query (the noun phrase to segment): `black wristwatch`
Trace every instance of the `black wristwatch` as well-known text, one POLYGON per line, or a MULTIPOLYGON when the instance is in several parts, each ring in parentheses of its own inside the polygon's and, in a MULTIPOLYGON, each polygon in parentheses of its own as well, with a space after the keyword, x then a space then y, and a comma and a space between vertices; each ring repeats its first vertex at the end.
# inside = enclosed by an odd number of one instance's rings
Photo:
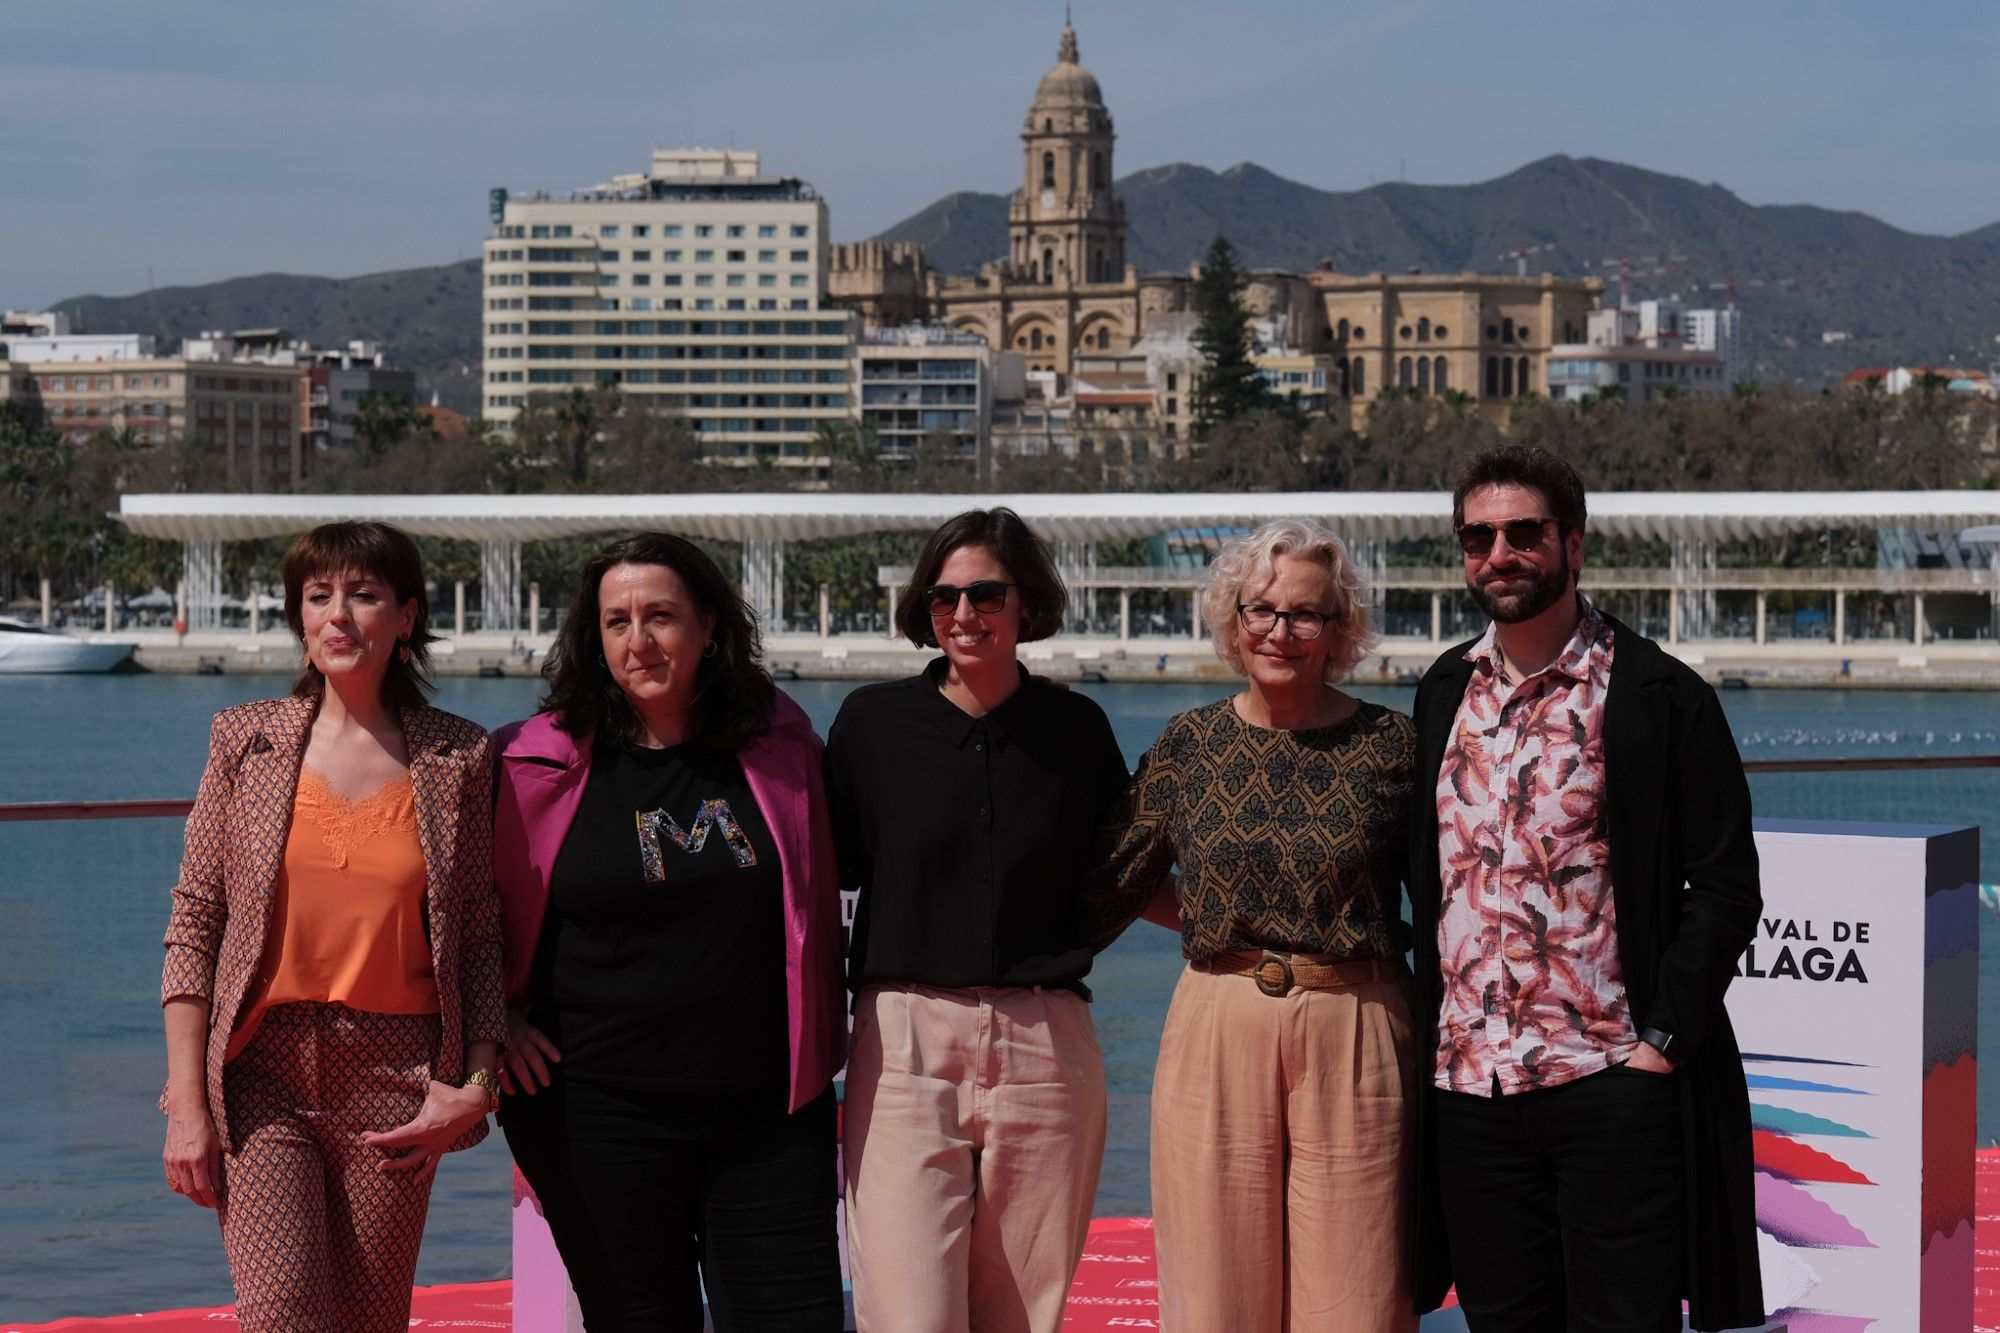
POLYGON ((1649 1027, 1639 1034, 1638 1041, 1652 1047, 1664 1057, 1668 1057, 1674 1038, 1673 1034, 1656 1027, 1649 1027))

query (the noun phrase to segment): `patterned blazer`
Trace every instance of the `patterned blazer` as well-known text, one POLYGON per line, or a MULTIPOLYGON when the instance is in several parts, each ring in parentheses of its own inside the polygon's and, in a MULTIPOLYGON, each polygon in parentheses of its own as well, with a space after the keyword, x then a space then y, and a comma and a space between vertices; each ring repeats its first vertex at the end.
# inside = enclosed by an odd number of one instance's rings
MULTIPOLYGON (((208 761, 186 829, 184 853, 165 940, 161 1003, 178 996, 205 999, 211 1004, 205 1066, 208 1105, 223 1148, 232 1149, 223 1096, 223 1054, 263 957, 274 890, 289 833, 297 782, 315 705, 313 700, 291 697, 241 704, 216 714, 208 761)), ((476 724, 426 705, 401 714, 419 835, 426 865, 426 919, 439 998, 442 1039, 432 1067, 435 1079, 453 1084, 461 1078, 465 1043, 506 1040, 498 904, 491 873, 492 769, 488 738, 476 724)), ((487 1132, 484 1120, 452 1147, 471 1146, 487 1132)))

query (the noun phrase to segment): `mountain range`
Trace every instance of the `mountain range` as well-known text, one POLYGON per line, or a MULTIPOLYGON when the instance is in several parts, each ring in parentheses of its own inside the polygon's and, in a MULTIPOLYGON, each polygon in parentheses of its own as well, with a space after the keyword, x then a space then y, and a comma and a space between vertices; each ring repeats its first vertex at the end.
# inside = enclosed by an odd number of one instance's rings
MULTIPOLYGON (((1950 238, 1910 233, 1862 213, 1798 205, 1751 205, 1724 188, 1600 159, 1551 156, 1492 180, 1459 187, 1386 183, 1347 193, 1318 190, 1246 162, 1219 172, 1182 163, 1142 170, 1117 181, 1129 221, 1127 259, 1145 271, 1184 271, 1220 232, 1231 238, 1246 266, 1304 271, 1325 263, 1342 272, 1547 272, 1604 277, 1609 299, 1676 295, 1693 307, 1723 304, 1732 290, 1743 313, 1746 369, 1758 378, 1822 383, 1860 365, 1951 364, 1984 368, 2000 354, 2000 223, 1950 238)), ((379 340, 449 406, 477 410, 480 325, 479 264, 468 262, 342 279, 263 275, 119 298, 83 296, 59 303, 94 331, 150 331, 172 339, 209 329, 282 325, 323 345, 358 337, 379 340)), ((966 274, 1006 251, 1006 195, 962 192, 948 195, 880 234, 880 239, 922 242, 934 267, 966 274)))

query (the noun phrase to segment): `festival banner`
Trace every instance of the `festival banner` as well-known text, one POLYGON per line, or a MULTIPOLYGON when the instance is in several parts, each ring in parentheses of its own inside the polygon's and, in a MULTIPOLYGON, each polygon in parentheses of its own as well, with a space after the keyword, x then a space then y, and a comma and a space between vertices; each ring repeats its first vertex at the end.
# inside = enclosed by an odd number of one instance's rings
POLYGON ((1962 1333, 1972 1327, 1978 910, 1976 828, 1795 821, 1758 822, 1764 904, 1754 942, 1744 952, 1727 999, 1748 1079, 1752 1107, 1759 1242, 1767 1308, 1794 1333, 1962 1333))

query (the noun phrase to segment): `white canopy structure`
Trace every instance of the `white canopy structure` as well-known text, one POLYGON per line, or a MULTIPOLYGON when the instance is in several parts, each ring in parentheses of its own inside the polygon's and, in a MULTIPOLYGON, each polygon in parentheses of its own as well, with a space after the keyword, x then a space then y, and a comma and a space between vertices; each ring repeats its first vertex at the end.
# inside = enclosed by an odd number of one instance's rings
MULTIPOLYGON (((118 517, 136 535, 191 541, 229 541, 290 535, 322 522, 366 517, 391 522, 415 534, 490 542, 512 542, 654 528, 717 540, 800 541, 884 531, 927 531, 964 508, 1011 506, 1052 542, 1088 542, 1140 538, 1183 528, 1227 528, 1298 514, 1326 521, 1353 542, 1445 535, 1450 519, 1450 498, 1442 493, 1294 492, 1288 493, 968 494, 867 494, 801 493, 657 495, 442 495, 376 496, 139 494, 122 497, 118 517)), ((1825 492, 1606 493, 1589 496, 1590 527, 1606 535, 1668 540, 1728 541, 1834 529, 1901 527, 1939 534, 2000 521, 2000 491, 1825 492)))
MULTIPOLYGON (((194 628, 211 628, 220 598, 220 542, 289 536, 325 521, 368 518, 391 522, 414 534, 482 542, 481 613, 487 630, 520 629, 521 542, 649 529, 743 543, 743 595, 767 624, 780 621, 784 543, 888 531, 927 532, 955 513, 974 507, 1012 506, 1055 546, 1065 574, 1086 575, 1096 570, 1094 543, 1180 532, 1242 528, 1284 515, 1317 517, 1342 534, 1363 561, 1381 568, 1386 542, 1446 535, 1450 525, 1450 497, 1438 492, 1142 493, 1082 494, 862 494, 784 493, 657 495, 396 495, 392 496, 139 494, 123 496, 117 517, 136 535, 185 541, 189 619, 194 628)), ((1674 569, 1691 583, 1713 566, 1716 543, 1834 530, 1893 529, 1936 537, 2000 522, 2000 493, 1988 491, 1604 493, 1589 496, 1590 526, 1603 535, 1665 541, 1672 547, 1674 569)))

